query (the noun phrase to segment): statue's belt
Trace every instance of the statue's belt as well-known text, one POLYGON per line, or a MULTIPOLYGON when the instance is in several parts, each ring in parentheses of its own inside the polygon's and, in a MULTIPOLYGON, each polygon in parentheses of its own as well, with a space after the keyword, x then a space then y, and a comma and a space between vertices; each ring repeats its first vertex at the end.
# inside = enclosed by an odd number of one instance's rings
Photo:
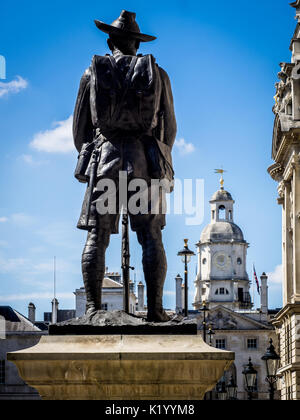
POLYGON ((96 129, 96 139, 100 138, 98 139, 103 142, 102 143, 102 144, 107 141, 110 141, 118 139, 119 140, 139 140, 143 137, 149 137, 147 136, 153 137, 153 135, 152 131, 150 132, 131 131, 131 132, 127 131, 117 130, 105 131, 98 129, 96 129))

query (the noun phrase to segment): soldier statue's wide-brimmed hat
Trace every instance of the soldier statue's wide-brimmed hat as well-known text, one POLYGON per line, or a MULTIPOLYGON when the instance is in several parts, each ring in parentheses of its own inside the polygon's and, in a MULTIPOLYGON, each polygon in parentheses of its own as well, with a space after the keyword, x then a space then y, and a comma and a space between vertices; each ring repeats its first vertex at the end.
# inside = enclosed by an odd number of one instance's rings
POLYGON ((136 21, 136 13, 130 12, 123 10, 119 18, 114 21, 111 25, 109 25, 103 22, 96 20, 95 21, 96 26, 102 31, 110 35, 114 35, 123 37, 125 36, 129 38, 136 39, 142 42, 147 42, 152 41, 156 39, 156 37, 148 35, 141 33, 140 29, 136 21))

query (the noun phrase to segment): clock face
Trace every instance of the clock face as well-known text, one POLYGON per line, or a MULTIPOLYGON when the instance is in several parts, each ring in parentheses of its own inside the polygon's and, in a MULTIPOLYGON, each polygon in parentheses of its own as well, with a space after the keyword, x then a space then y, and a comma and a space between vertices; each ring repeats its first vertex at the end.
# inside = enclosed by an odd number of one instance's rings
POLYGON ((218 252, 214 257, 214 264, 217 268, 221 270, 225 270, 228 266, 230 262, 230 258, 228 256, 221 252, 218 252))

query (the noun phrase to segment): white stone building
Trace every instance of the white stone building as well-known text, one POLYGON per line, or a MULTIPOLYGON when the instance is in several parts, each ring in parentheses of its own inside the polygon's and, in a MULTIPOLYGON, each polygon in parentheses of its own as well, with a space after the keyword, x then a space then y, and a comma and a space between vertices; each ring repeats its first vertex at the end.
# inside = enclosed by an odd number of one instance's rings
POLYGON ((196 283, 196 293, 194 305, 195 309, 199 309, 202 305, 203 301, 209 301, 212 308, 221 304, 223 306, 233 310, 251 308, 250 287, 249 279, 246 269, 246 263, 247 249, 249 245, 244 239, 242 231, 234 222, 234 208, 233 210, 234 201, 230 193, 226 191, 222 188, 214 194, 210 202, 211 212, 211 222, 202 232, 200 241, 197 245, 198 251, 198 269, 196 283))
MULTIPOLYGON (((121 275, 118 273, 112 273, 106 272, 103 282, 102 291, 102 309, 108 311, 123 310, 123 284, 121 280, 121 275)), ((135 286, 131 280, 130 285, 130 299, 129 306, 131 314, 136 314, 137 306, 141 308, 144 306, 144 287, 141 282, 138 286, 138 293, 140 301, 139 304, 134 290, 135 286)), ((74 292, 76 299, 76 317, 81 317, 85 314, 86 306, 86 295, 84 287, 82 287, 74 292)))
MULTIPOLYGON (((265 364, 261 359, 267 348, 271 337, 276 347, 278 346, 275 331, 271 321, 278 310, 272 311, 268 310, 268 295, 267 276, 262 274, 260 289, 261 307, 254 311, 250 293, 250 283, 247 271, 247 249, 249 245, 245 239, 242 231, 234 222, 234 201, 230 193, 224 190, 222 185, 221 189, 214 194, 210 202, 211 212, 211 222, 202 232, 200 240, 197 244, 198 254, 197 276, 195 282, 195 299, 193 305, 196 311, 189 311, 190 318, 197 318, 199 334, 202 334, 204 317, 201 309, 205 301, 209 310, 206 314, 206 331, 210 326, 215 334, 211 336, 207 335, 207 343, 215 347, 235 352, 236 357, 235 362, 222 380, 228 383, 232 375, 238 386, 238 399, 247 399, 242 372, 251 357, 254 368, 258 371, 256 390, 254 394, 254 399, 268 399, 268 386, 265 380, 267 374, 265 364)), ((182 301, 182 278, 178 275, 175 280, 176 284, 176 313, 181 312, 183 307, 182 301)), ((208 394, 208 398, 217 399, 216 391, 208 394)))
POLYGON ((280 376, 281 400, 300 400, 300 0, 296 0, 292 5, 296 10, 297 25, 290 46, 292 54, 291 63, 280 63, 281 69, 278 75, 280 81, 276 85, 275 105, 273 109, 275 116, 272 150, 272 157, 275 162, 267 171, 278 184, 278 204, 282 206, 282 235, 283 289, 283 308, 276 317, 274 324, 277 330, 280 341, 281 366, 278 372, 280 376))
MULTIPOLYGON (((3 322, 4 330, 1 335, 0 342, 0 400, 39 400, 40 398, 36 390, 30 387, 22 380, 14 363, 7 361, 7 353, 12 352, 31 347, 37 344, 41 336, 49 332, 42 331, 27 318, 22 315, 15 310, 8 306, 0 306, 0 317, 3 322)), ((30 303, 29 311, 29 315, 33 316, 34 310, 33 305, 30 303)))

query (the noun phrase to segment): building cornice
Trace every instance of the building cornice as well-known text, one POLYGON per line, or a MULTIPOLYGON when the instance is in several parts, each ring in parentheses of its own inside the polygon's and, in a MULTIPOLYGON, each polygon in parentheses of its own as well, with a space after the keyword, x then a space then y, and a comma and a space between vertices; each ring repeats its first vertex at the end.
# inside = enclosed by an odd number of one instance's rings
MULTIPOLYGON (((269 330, 274 331, 274 328, 270 323, 266 324, 254 319, 249 316, 247 316, 247 313, 241 313, 228 308, 221 303, 220 304, 216 306, 212 309, 210 310, 210 314, 211 314, 220 310, 223 310, 231 315, 240 319, 242 319, 249 322, 249 323, 259 327, 260 330, 269 330)), ((254 329, 247 328, 243 329, 239 328, 238 331, 244 331, 242 332, 251 331, 257 331, 254 329)), ((234 329, 236 330, 231 330, 236 332, 238 330, 234 329)), ((212 302, 208 302, 209 304, 212 302)), ((219 331, 221 330, 217 330, 215 331, 219 331)), ((224 331, 228 331, 230 330, 226 330, 224 331)))
POLYGON ((288 371, 291 372, 293 372, 300 371, 300 362, 296 362, 298 363, 293 363, 285 366, 281 368, 277 371, 277 375, 281 376, 283 374, 288 371))
POLYGON ((243 245, 248 247, 251 245, 246 241, 237 241, 233 240, 235 241, 207 241, 203 242, 199 241, 196 245, 196 247, 199 247, 205 245, 243 245))
POLYGON ((280 324, 281 324, 285 317, 296 314, 300 314, 300 304, 289 304, 282 308, 271 322, 273 325, 277 326, 280 324))
POLYGON ((300 129, 296 128, 298 129, 291 129, 291 131, 287 134, 283 135, 283 137, 275 157, 275 162, 283 164, 287 152, 292 145, 297 144, 299 143, 299 139, 300 129))
POLYGON ((273 180, 279 182, 281 181, 284 169, 281 163, 275 163, 268 168, 268 172, 270 176, 271 176, 273 180))

